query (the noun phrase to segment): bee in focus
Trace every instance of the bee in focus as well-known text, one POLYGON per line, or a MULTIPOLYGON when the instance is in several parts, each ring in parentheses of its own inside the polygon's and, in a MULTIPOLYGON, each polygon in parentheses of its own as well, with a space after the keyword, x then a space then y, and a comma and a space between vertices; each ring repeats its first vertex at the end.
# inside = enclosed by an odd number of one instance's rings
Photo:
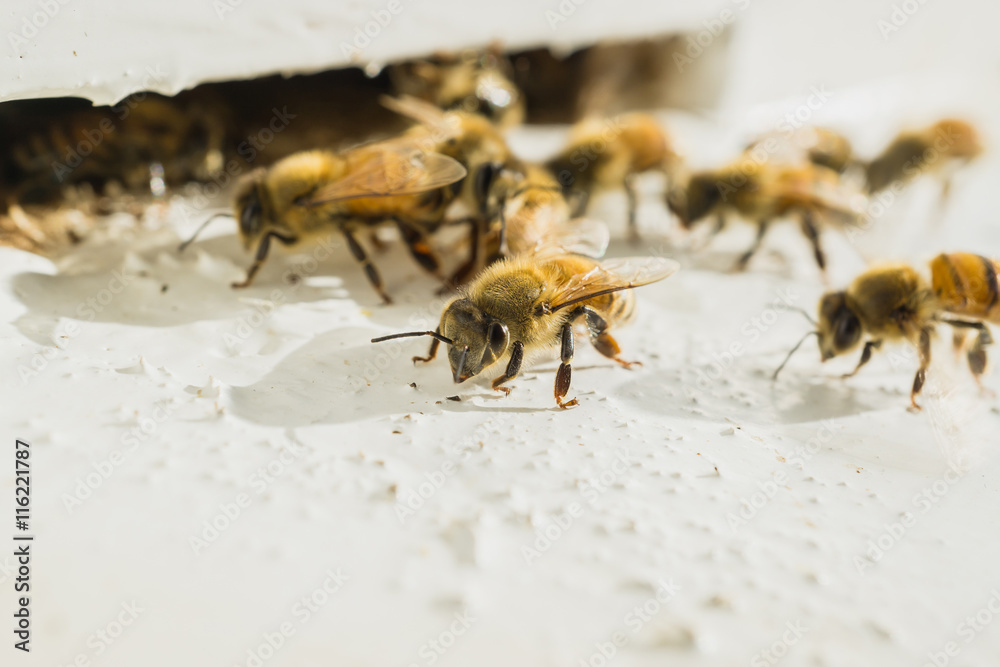
POLYGON ((931 263, 931 281, 930 285, 914 268, 902 263, 873 268, 858 276, 846 290, 829 292, 819 302, 819 317, 815 331, 810 332, 794 347, 774 375, 775 379, 788 360, 809 335, 817 335, 822 362, 853 351, 864 341, 861 357, 854 370, 842 377, 851 377, 865 365, 884 342, 906 341, 916 347, 921 361, 911 389, 911 403, 914 409, 921 409, 915 400, 922 388, 931 359, 931 340, 937 323, 943 322, 962 332, 972 329, 978 334, 967 352, 968 366, 979 385, 987 363, 986 346, 993 342, 986 322, 1000 323, 1000 284, 997 273, 1000 266, 995 260, 969 253, 939 254, 931 263))
POLYGON ((919 130, 902 132, 875 158, 865 165, 866 188, 870 194, 878 193, 896 182, 905 183, 924 173, 936 173, 942 180, 941 205, 947 201, 955 172, 981 154, 983 146, 977 129, 965 120, 945 119, 919 130))
POLYGON ((480 115, 501 127, 505 128, 520 124, 525 116, 525 97, 513 82, 510 63, 498 48, 491 48, 484 51, 468 50, 457 55, 441 53, 432 59, 414 61, 392 66, 388 71, 398 94, 418 98, 445 110, 463 111, 480 115))
POLYGON ((507 259, 490 266, 445 307, 436 331, 412 332, 374 338, 373 343, 397 338, 426 335, 433 338, 428 355, 413 360, 427 362, 434 360, 440 343, 448 345, 448 357, 454 381, 460 383, 494 369, 504 369, 492 382, 492 389, 508 394, 512 390, 504 385, 519 374, 526 358, 547 350, 559 348, 561 362, 555 378, 554 397, 560 408, 577 405, 576 399, 565 401, 571 382, 571 363, 574 352, 574 325, 579 323, 585 326, 592 345, 603 355, 628 368, 634 363, 621 359, 619 346, 609 333, 612 327, 626 323, 634 314, 634 296, 629 289, 665 279, 679 268, 676 262, 664 258, 643 257, 613 260, 600 264, 591 258, 569 255, 555 255, 547 258, 526 256, 507 259))
POLYGON ((805 126, 789 132, 773 132, 762 135, 749 144, 744 150, 744 155, 753 157, 759 161, 774 159, 793 164, 807 162, 829 169, 842 174, 856 162, 851 143, 845 136, 829 128, 805 126))
MULTIPOLYGON (((456 184, 466 176, 466 170, 452 158, 423 150, 406 140, 388 140, 364 145, 342 153, 317 150, 294 154, 265 169, 257 169, 239 183, 235 192, 234 210, 242 242, 247 250, 256 249, 255 259, 242 282, 233 283, 233 287, 248 287, 266 258, 273 239, 289 247, 335 230, 343 234, 355 259, 363 265, 368 278, 385 303, 391 303, 378 271, 356 238, 358 230, 391 221, 396 224, 412 256, 424 268, 440 278, 438 263, 427 240, 428 234, 441 224, 445 210, 456 197, 456 184)), ((181 246, 181 250, 194 240, 194 236, 181 246)))
POLYGON ((823 220, 844 224, 856 223, 858 215, 851 206, 851 193, 844 188, 837 172, 817 165, 789 165, 758 161, 745 156, 731 164, 719 169, 693 173, 667 192, 667 206, 687 231, 704 218, 714 216, 716 220, 709 239, 725 227, 729 215, 735 214, 757 226, 757 235, 753 244, 739 259, 735 268, 742 271, 760 247, 767 231, 775 220, 789 216, 798 217, 803 232, 812 245, 815 259, 821 270, 825 270, 826 262, 821 243, 819 222, 823 220))
POLYGON ((637 214, 638 198, 635 186, 635 177, 640 174, 653 171, 664 173, 669 181, 680 165, 680 157, 673 151, 668 135, 654 116, 644 113, 628 113, 606 119, 592 118, 581 121, 573 127, 565 147, 555 156, 546 162, 546 166, 562 186, 581 195, 572 214, 581 216, 586 210, 591 196, 602 190, 624 188, 628 201, 629 236, 634 240, 638 238, 637 214))

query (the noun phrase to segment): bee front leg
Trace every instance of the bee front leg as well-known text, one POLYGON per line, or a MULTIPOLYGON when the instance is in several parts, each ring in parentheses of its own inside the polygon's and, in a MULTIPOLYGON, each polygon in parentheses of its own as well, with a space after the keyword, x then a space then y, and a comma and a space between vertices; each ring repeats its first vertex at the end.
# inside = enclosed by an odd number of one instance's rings
POLYGON ((356 260, 363 265, 367 277, 374 288, 378 293, 385 304, 391 304, 392 300, 384 289, 382 279, 376 268, 369 258, 365 251, 350 231, 344 229, 343 232, 348 243, 349 249, 356 260))
POLYGON ((825 254, 822 248, 821 243, 819 230, 815 223, 812 213, 807 211, 803 216, 801 220, 801 226, 803 232, 810 242, 813 248, 815 261, 825 276, 826 266, 825 254))
POLYGON ((271 234, 265 234, 258 245, 257 252, 253 263, 248 270, 246 276, 243 281, 237 282, 233 282, 231 285, 232 288, 246 288, 251 284, 254 278, 267 256, 269 249, 271 234))
POLYGON ((916 403, 916 398, 925 383, 926 371, 930 363, 931 357, 931 327, 922 328, 919 335, 919 345, 918 350, 921 364, 915 376, 913 386, 911 392, 911 400, 912 408, 918 411, 922 409, 920 405, 916 403))
MULTIPOLYGON (((427 356, 423 357, 417 356, 412 357, 413 363, 422 362, 426 363, 432 361, 436 356, 440 342, 438 338, 433 338, 428 352, 427 356)), ((436 333, 440 334, 440 328, 436 328, 436 333)))
POLYGON ((744 271, 752 257, 754 256, 761 246, 763 239, 771 222, 764 220, 759 221, 758 233, 752 245, 738 260, 734 268, 735 271, 744 271))
POLYGON ((524 350, 524 346, 522 342, 518 341, 513 344, 511 356, 504 374, 493 381, 491 386, 495 390, 503 392, 505 395, 509 395, 511 388, 502 386, 502 384, 516 377, 523 362, 524 350))
POLYGON ((571 384, 572 371, 571 364, 574 352, 574 341, 571 321, 567 321, 561 331, 561 363, 556 375, 554 390, 555 399, 560 408, 565 409, 579 404, 575 398, 567 402, 562 400, 567 394, 571 384))
POLYGON ((621 350, 615 339, 607 333, 608 325, 606 320, 594 310, 584 306, 583 311, 585 315, 590 336, 591 343, 597 351, 628 369, 634 366, 642 366, 641 362, 630 362, 620 358, 621 350))
POLYGON ((854 370, 849 373, 841 375, 842 379, 846 379, 854 376, 871 358, 873 350, 879 349, 882 343, 882 340, 866 341, 860 360, 854 370))

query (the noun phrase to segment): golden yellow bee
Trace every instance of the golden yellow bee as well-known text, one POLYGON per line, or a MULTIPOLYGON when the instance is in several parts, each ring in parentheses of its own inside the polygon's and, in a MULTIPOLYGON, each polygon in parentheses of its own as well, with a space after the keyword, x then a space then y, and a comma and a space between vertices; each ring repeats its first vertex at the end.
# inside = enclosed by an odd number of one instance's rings
POLYGON ((240 235, 246 250, 256 249, 255 259, 243 281, 234 283, 232 287, 248 287, 265 259, 272 239, 286 245, 294 245, 334 231, 344 234, 352 254, 364 267, 368 278, 385 303, 391 303, 378 272, 355 236, 359 229, 388 221, 395 222, 412 255, 421 266, 439 277, 438 264, 426 236, 441 224, 446 209, 456 196, 455 184, 465 178, 466 170, 453 158, 422 150, 407 140, 390 140, 365 145, 342 153, 311 151, 290 155, 266 169, 256 169, 238 184, 233 207, 240 235))
POLYGON ((759 157, 760 161, 773 159, 793 163, 809 162, 843 174, 856 160, 851 143, 845 136, 829 128, 808 126, 804 126, 790 131, 772 132, 759 137, 749 144, 744 151, 745 155, 759 157))
POLYGON ((969 253, 939 254, 931 263, 931 281, 930 285, 914 268, 904 264, 893 264, 873 268, 858 276, 846 290, 826 293, 820 301, 816 330, 809 333, 794 347, 774 374, 775 378, 795 351, 810 334, 818 336, 821 359, 825 361, 854 350, 865 340, 861 357, 854 370, 842 377, 851 377, 870 360, 873 351, 879 349, 884 342, 905 341, 915 346, 921 362, 911 389, 911 405, 919 410, 916 398, 922 389, 931 359, 931 339, 937 324, 942 321, 959 330, 975 329, 979 334, 967 352, 968 366, 979 383, 987 362, 985 347, 993 342, 985 322, 1000 323, 1000 284, 998 280, 998 264, 995 260, 969 253))
POLYGON ((415 97, 447 110, 463 111, 480 115, 501 127, 509 127, 522 123, 525 112, 525 98, 511 79, 512 72, 508 61, 497 47, 483 51, 468 50, 459 54, 440 54, 432 59, 413 61, 390 67, 389 74, 398 94, 415 97))
POLYGON ((549 257, 525 256, 506 259, 490 266, 445 307, 436 331, 412 332, 374 338, 373 343, 396 338, 427 335, 433 338, 428 355, 413 360, 427 362, 435 358, 439 343, 449 345, 448 356, 454 381, 460 383, 493 369, 505 369, 492 382, 492 389, 508 394, 511 389, 503 385, 519 374, 526 358, 545 350, 559 348, 561 363, 555 377, 554 397, 561 409, 577 404, 577 400, 563 401, 571 384, 571 362, 574 351, 574 323, 585 324, 592 344, 600 353, 627 368, 634 364, 620 358, 620 347, 608 332, 612 327, 626 323, 634 314, 634 296, 629 289, 665 279, 680 267, 673 260, 649 257, 610 260, 603 264, 582 256, 557 255, 549 257))
POLYGON ((698 172, 690 175, 667 192, 667 206, 685 229, 690 229, 697 222, 713 214, 716 219, 710 238, 726 226, 728 215, 735 214, 757 226, 757 236, 752 246, 738 260, 736 267, 742 271, 759 248, 772 222, 783 217, 798 217, 803 232, 812 245, 815 259, 821 270, 825 270, 826 262, 821 243, 819 222, 823 220, 844 223, 855 223, 859 216, 851 207, 850 193, 842 187, 839 174, 827 168, 812 164, 792 165, 763 162, 744 156, 735 162, 720 169, 698 172))
POLYGON ((938 173, 942 179, 942 203, 947 200, 955 171, 970 162, 982 153, 983 145, 977 129, 967 121, 956 119, 944 119, 924 128, 913 131, 904 131, 894 138, 882 153, 865 165, 866 186, 869 193, 878 193, 896 182, 904 183, 924 173, 938 173))
POLYGON ((582 120, 573 127, 565 147, 545 164, 563 187, 581 195, 573 215, 581 215, 585 212, 591 196, 602 190, 624 188, 628 199, 628 220, 630 238, 639 238, 636 214, 638 202, 634 181, 637 175, 652 171, 662 172, 669 178, 679 168, 680 158, 673 150, 668 135, 657 119, 650 114, 635 112, 604 119, 594 118, 582 120))

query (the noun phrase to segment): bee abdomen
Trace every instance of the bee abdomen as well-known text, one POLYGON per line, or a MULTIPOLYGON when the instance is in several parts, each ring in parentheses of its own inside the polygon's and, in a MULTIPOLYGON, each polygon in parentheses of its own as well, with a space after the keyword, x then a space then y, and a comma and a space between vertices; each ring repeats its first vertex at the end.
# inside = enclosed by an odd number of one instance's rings
POLYGON ((970 253, 939 254, 931 263, 932 281, 933 289, 943 308, 947 312, 972 318, 1000 323, 1000 284, 998 284, 998 265, 994 260, 970 253))

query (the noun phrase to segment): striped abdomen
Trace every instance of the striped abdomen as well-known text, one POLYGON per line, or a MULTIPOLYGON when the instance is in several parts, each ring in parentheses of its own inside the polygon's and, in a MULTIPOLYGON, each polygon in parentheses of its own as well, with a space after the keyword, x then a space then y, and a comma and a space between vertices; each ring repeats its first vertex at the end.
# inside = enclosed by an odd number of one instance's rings
POLYGON ((940 302, 943 309, 947 312, 973 319, 1000 323, 1000 283, 998 283, 998 263, 989 258, 969 253, 939 254, 931 263, 932 283, 933 289, 940 302))

